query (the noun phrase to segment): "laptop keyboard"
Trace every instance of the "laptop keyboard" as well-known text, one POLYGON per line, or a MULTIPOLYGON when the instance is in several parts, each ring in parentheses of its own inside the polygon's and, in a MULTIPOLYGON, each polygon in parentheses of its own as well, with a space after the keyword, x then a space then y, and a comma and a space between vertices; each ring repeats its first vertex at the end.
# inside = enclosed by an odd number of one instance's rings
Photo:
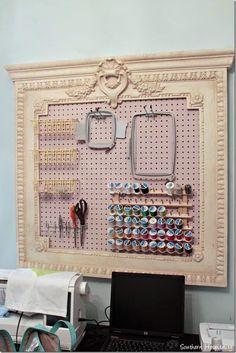
POLYGON ((172 352, 178 352, 179 350, 179 341, 173 339, 160 342, 155 341, 143 340, 123 339, 115 337, 111 337, 111 338, 108 344, 105 348, 106 353, 107 352, 163 352, 167 351, 172 352))

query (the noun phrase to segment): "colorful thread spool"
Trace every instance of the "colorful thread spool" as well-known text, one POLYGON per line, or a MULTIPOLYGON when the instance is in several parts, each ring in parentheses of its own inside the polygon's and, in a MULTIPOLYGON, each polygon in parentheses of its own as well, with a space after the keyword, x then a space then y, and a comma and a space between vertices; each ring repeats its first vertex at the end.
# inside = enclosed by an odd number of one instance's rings
POLYGON ((158 234, 156 230, 157 229, 151 229, 150 228, 149 235, 152 240, 156 240, 158 238, 158 234))
POLYGON ((175 220, 175 224, 177 229, 182 229, 183 227, 183 220, 180 218, 179 218, 175 220))
POLYGON ((132 250, 132 245, 130 240, 128 239, 127 238, 124 242, 124 246, 125 250, 130 251, 132 250))
POLYGON ((125 206, 124 209, 124 214, 127 216, 131 216, 132 214, 132 207, 128 206, 125 206))
POLYGON ((110 225, 113 226, 115 225, 115 217, 111 215, 107 217, 107 220, 110 225))
POLYGON ((167 248, 167 252, 171 254, 174 253, 175 249, 175 244, 172 242, 168 242, 166 246, 167 248))
POLYGON ((175 238, 177 241, 181 241, 183 237, 183 234, 181 229, 176 229, 175 232, 175 238))
POLYGON ((188 243, 184 243, 183 247, 186 254, 188 254, 188 255, 192 253, 192 245, 188 243))
POLYGON ((108 228, 107 231, 107 235, 110 237, 114 237, 115 235, 115 229, 111 227, 112 228, 108 228))
POLYGON ((116 246, 115 241, 114 239, 108 239, 107 241, 107 245, 110 250, 114 250, 116 246))
POLYGON ((149 212, 151 216, 152 217, 158 216, 157 215, 157 210, 156 206, 152 206, 149 208, 149 212))
POLYGON ((164 230, 163 229, 159 229, 161 230, 158 230, 157 234, 159 239, 162 241, 165 240, 166 234, 164 230))
POLYGON ((139 216, 141 212, 141 207, 138 205, 134 205, 132 209, 133 209, 133 213, 135 216, 139 216))
POLYGON ((147 194, 149 191, 149 187, 147 183, 142 183, 141 186, 141 190, 143 194, 147 194))
POLYGON ((147 217, 149 215, 149 211, 148 206, 141 206, 141 212, 143 217, 147 217))
POLYGON ((186 231, 184 234, 184 238, 186 242, 192 242, 193 238, 193 236, 192 231, 186 231))
POLYGON ((149 249, 149 245, 147 241, 146 240, 142 240, 140 243, 141 249, 143 252, 147 252, 149 249))
POLYGON ((168 229, 173 229, 175 225, 174 220, 173 218, 168 218, 166 221, 166 225, 168 229))
POLYGON ((166 245, 165 242, 161 241, 159 242, 158 242, 157 246, 158 250, 160 253, 164 253, 166 249, 166 245))
POLYGON ((164 218, 158 218, 157 223, 157 227, 161 229, 164 229, 165 227, 165 223, 166 225, 165 220, 164 218))
POLYGON ((132 224, 132 218, 128 216, 129 217, 125 217, 124 220, 124 224, 126 227, 130 227, 132 224))
POLYGON ((140 222, 142 227, 146 228, 147 226, 148 228, 148 218, 144 217, 145 218, 141 218, 140 222))
POLYGON ((115 244, 117 249, 119 250, 123 250, 123 240, 121 239, 116 239, 115 244))
POLYGON ((159 206, 157 210, 157 212, 160 217, 164 217, 166 214, 166 207, 164 206, 159 206))
POLYGON ((124 222, 123 216, 116 216, 115 221, 116 221, 116 225, 120 227, 124 226, 123 225, 123 221, 124 222))
POLYGON ((140 247, 141 249, 139 241, 135 240, 133 240, 132 243, 132 249, 137 252, 138 251, 140 251, 140 247))
POLYGON ((166 235, 168 241, 173 241, 175 237, 175 233, 172 229, 168 229, 170 230, 167 230, 166 235))
POLYGON ((128 237, 126 238, 131 238, 132 236, 132 229, 130 228, 125 228, 124 231, 124 236, 128 237))
POLYGON ((149 250, 153 253, 157 252, 157 248, 158 250, 157 246, 157 242, 155 241, 151 241, 149 244, 149 250))
POLYGON ((135 228, 136 226, 136 228, 140 226, 140 222, 139 218, 135 217, 132 218, 132 223, 135 228))
POLYGON ((181 254, 183 253, 183 245, 180 243, 175 243, 175 249, 176 253, 181 254))
POLYGON ((140 234, 141 238, 146 240, 147 238, 148 240, 149 236, 147 228, 142 228, 140 232, 140 234))
POLYGON ((153 217, 149 219, 149 224, 151 228, 155 229, 157 226, 157 219, 154 217, 153 217))

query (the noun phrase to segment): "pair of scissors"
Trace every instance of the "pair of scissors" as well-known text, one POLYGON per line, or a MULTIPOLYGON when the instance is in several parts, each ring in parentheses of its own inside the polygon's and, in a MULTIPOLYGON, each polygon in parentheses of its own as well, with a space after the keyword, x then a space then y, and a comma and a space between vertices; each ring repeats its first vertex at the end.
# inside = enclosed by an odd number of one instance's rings
POLYGON ((83 198, 79 200, 79 201, 75 206, 75 212, 78 218, 79 218, 80 224, 80 244, 81 248, 83 246, 85 222, 85 218, 87 210, 87 203, 83 198))

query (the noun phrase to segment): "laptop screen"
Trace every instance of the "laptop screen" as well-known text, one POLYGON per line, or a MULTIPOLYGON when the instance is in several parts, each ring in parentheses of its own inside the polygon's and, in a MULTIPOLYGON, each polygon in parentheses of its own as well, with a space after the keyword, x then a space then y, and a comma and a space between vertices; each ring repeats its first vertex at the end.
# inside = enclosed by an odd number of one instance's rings
POLYGON ((110 321, 111 333, 126 333, 152 336, 175 337, 181 337, 184 333, 184 309, 185 287, 185 276, 132 273, 112 272, 111 298, 110 321))

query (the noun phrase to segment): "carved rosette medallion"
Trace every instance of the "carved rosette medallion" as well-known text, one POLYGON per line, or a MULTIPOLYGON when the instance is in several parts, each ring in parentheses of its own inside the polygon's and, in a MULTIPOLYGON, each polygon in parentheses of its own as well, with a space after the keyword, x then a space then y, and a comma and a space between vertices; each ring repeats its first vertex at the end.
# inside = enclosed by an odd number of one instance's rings
POLYGON ((122 92, 127 88, 128 84, 128 76, 127 69, 125 65, 112 58, 109 58, 99 64, 97 72, 97 82, 101 90, 109 99, 109 103, 112 108, 116 108, 120 102, 119 97, 122 92))
POLYGON ((198 251, 196 251, 195 253, 194 251, 193 260, 197 262, 201 262, 203 260, 204 256, 202 252, 198 251))

